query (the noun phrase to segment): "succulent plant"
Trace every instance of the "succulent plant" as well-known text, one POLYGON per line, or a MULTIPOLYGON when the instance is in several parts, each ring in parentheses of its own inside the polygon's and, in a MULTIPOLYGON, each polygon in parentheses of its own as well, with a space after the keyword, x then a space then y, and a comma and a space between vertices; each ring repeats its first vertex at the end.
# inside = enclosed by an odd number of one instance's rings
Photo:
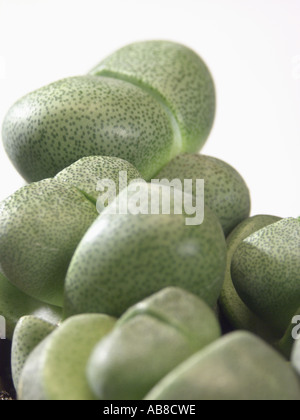
POLYGON ((171 370, 194 353, 198 351, 220 337, 221 331, 218 321, 213 311, 199 298, 179 288, 166 288, 130 308, 119 320, 114 330, 103 339, 94 349, 87 364, 87 378, 92 390, 97 397, 102 400, 138 400, 143 398, 151 388, 171 370))
POLYGON ((244 180, 238 172, 229 164, 219 159, 210 156, 197 154, 183 154, 175 158, 162 169, 156 176, 159 180, 166 179, 170 181, 178 179, 183 183, 187 180, 193 180, 192 193, 196 196, 196 181, 203 179, 205 184, 205 203, 219 218, 226 236, 240 223, 245 219, 249 217, 250 212, 251 202, 249 190, 244 180))
POLYGON ((146 41, 128 45, 107 57, 87 74, 59 80, 25 96, 12 106, 4 120, 2 134, 5 149, 16 168, 29 183, 0 203, 0 399, 9 399, 10 368, 18 400, 300 400, 300 323, 300 219, 261 215, 250 217, 250 193, 245 181, 235 168, 220 159, 199 153, 209 135, 215 116, 215 87, 209 69, 197 53, 182 44, 166 41, 146 41), (11 367, 6 361, 11 349, 11 367))
POLYGON ((18 396, 20 400, 90 400, 94 399, 93 395, 87 383, 85 372, 87 360, 95 344, 104 336, 111 331, 115 323, 114 319, 105 315, 99 314, 85 314, 70 318, 63 323, 36 346, 27 359, 21 373, 18 385, 18 396), (70 348, 70 352, 65 350, 70 348))
MULTIPOLYGON (((180 287, 200 297, 212 307, 216 305, 224 280, 227 254, 225 238, 219 220, 209 208, 205 209, 204 221, 201 225, 187 226, 185 214, 174 214, 161 214, 164 200, 169 201, 169 196, 160 197, 160 185, 142 183, 136 185, 142 195, 149 198, 149 205, 160 208, 159 214, 150 214, 115 213, 111 211, 112 207, 107 207, 89 229, 77 248, 69 267, 65 283, 64 317, 67 317, 78 313, 99 312, 119 317, 131 306, 150 295, 168 286, 180 287)), ((117 210, 130 203, 132 196, 128 188, 123 190, 112 204, 117 210)), ((181 192, 175 189, 171 200, 172 206, 181 192)))
POLYGON ((290 325, 295 314, 300 305, 300 220, 292 218, 287 218, 271 224, 255 232, 240 243, 233 256, 231 270, 233 283, 239 295, 249 308, 277 333, 283 335, 290 325))
POLYGON ((238 331, 221 338, 194 355, 175 369, 153 388, 145 399, 152 400, 273 400, 300 400, 300 385, 296 374, 283 357, 262 340, 248 332, 238 331))
POLYGON ((126 161, 116 158, 94 156, 82 160, 67 168, 54 178, 47 179, 24 186, 0 204, 0 271, 17 288, 33 298, 53 305, 62 307, 63 303, 64 281, 69 264, 74 252, 83 236, 99 214, 96 204, 97 183, 104 177, 108 177, 118 185, 119 179, 119 173, 122 169, 128 173, 128 182, 140 176, 137 170, 126 161), (84 174, 90 173, 88 177, 84 174))
POLYGON ((55 82, 23 97, 9 110, 4 121, 2 133, 5 148, 15 167, 27 181, 36 181, 54 176, 60 171, 83 157, 94 155, 109 156, 116 156, 132 163, 140 172, 144 178, 149 179, 175 156, 182 152, 198 152, 206 141, 213 123, 215 112, 215 92, 213 80, 207 67, 203 61, 195 52, 180 44, 166 41, 151 41, 135 43, 117 51, 103 61, 87 75, 72 77, 55 82))

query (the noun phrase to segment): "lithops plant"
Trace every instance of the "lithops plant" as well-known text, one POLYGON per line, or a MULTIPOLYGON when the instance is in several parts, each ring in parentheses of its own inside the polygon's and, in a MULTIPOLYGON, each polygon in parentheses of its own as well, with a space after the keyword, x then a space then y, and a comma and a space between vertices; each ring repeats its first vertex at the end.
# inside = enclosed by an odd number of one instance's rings
POLYGON ((0 273, 0 315, 4 317, 6 330, 6 338, 11 341, 15 328, 20 318, 26 315, 32 315, 54 325, 60 321, 62 317, 62 308, 47 304, 32 298, 22 292, 14 286, 0 273))
POLYGON ((246 305, 278 334, 283 335, 286 329, 290 327, 293 318, 300 305, 300 219, 287 218, 267 226, 255 232, 240 243, 233 256, 231 270, 233 283, 239 295, 246 305))
POLYGON ((0 260, 1 270, 11 283, 30 296, 55 305, 62 306, 63 282, 67 267, 77 245, 88 228, 98 215, 95 206, 77 189, 68 185, 51 179, 47 179, 24 187, 19 190, 0 205, 0 260))
POLYGON ((171 181, 178 178, 183 184, 185 180, 193 180, 192 193, 196 196, 196 180, 204 180, 205 184, 205 204, 214 211, 219 218, 226 236, 240 223, 245 219, 249 217, 250 212, 251 202, 249 190, 242 176, 229 164, 219 159, 210 156, 191 154, 184 154, 175 158, 162 169, 155 177, 160 180, 165 179, 171 181))
POLYGON ((15 389, 17 389, 21 372, 28 357, 35 347, 52 332, 57 328, 57 326, 43 320, 34 316, 23 316, 18 322, 15 329, 13 337, 11 355, 12 353, 11 362, 12 376, 15 389))
POLYGON ((180 44, 168 41, 148 41, 139 42, 125 46, 104 60, 88 73, 94 75, 114 78, 132 83, 149 92, 156 97, 158 101, 165 105, 169 112, 173 115, 179 130, 183 145, 182 151, 191 153, 201 147, 208 136, 213 122, 215 111, 215 89, 211 75, 206 65, 200 57, 189 48, 180 44))
POLYGON ((55 82, 27 95, 16 103, 8 112, 3 124, 2 136, 5 148, 10 158, 17 169, 27 181, 36 181, 54 176, 63 169, 83 157, 92 155, 117 156, 130 162, 139 170, 144 178, 149 179, 174 157, 182 152, 196 152, 200 150, 209 134, 215 116, 215 92, 213 80, 207 67, 201 58, 187 47, 169 41, 149 41, 132 44, 116 52, 101 63, 87 75, 72 77, 55 82))
MULTIPOLYGON (((250 194, 244 179, 233 167, 217 158, 198 154, 209 135, 215 116, 215 87, 209 70, 199 55, 185 46, 170 41, 144 41, 125 46, 102 61, 87 74, 63 79, 28 94, 11 107, 3 121, 2 134, 5 149, 19 173, 30 183, 0 203, 0 312, 7 338, 12 341, 11 371, 19 400, 183 400, 300 400, 300 349, 295 332, 295 313, 298 319, 300 303, 300 220, 261 215, 250 218, 250 194), (231 327, 240 330, 222 337, 220 323, 224 314, 231 327), (195 188, 198 180, 204 180, 204 192, 200 181, 200 198, 195 188), (186 180, 193 180, 190 190, 186 180)), ((9 348, 10 342, 1 340, 0 350, 9 348)), ((3 377, 2 360, 0 384, 3 377)))
POLYGON ((272 400, 300 400, 300 383, 292 368, 280 354, 258 337, 247 332, 239 331, 225 336, 206 347, 176 368, 159 383, 152 390, 144 399, 148 400, 272 400))
POLYGON ((108 177, 118 185, 119 179, 119 171, 122 169, 128 173, 128 183, 133 178, 140 176, 131 164, 117 158, 108 158, 95 156, 79 162, 66 169, 54 179, 47 179, 27 185, 19 190, 0 204, 0 270, 12 284, 31 297, 56 306, 62 306, 64 281, 69 263, 80 240, 99 214, 97 209, 95 196, 97 188, 97 183, 103 176, 108 177), (82 176, 89 172, 89 178, 82 176), (87 187, 87 192, 81 189, 87 187))
MULTIPOLYGON (((167 200, 170 205, 170 195, 160 195, 161 188, 158 184, 136 183, 135 187, 146 202, 148 199, 146 212, 134 214, 129 211, 115 214, 111 210, 114 205, 116 210, 128 206, 135 195, 129 188, 124 189, 113 203, 104 210, 88 231, 78 246, 70 264, 65 283, 65 293, 64 312, 65 316, 88 312, 102 312, 114 316, 120 316, 131 306, 163 288, 170 286, 180 287, 200 297, 211 306, 215 306, 223 285, 226 265, 226 242, 219 220, 209 208, 205 209, 204 222, 200 225, 186 225, 186 214, 175 214, 171 207, 170 214, 162 214, 162 208, 167 200), (147 212, 156 205, 159 210, 158 215, 147 212)), ((174 190, 171 199, 173 206, 180 194, 180 190, 174 190)))
POLYGON ((247 330, 256 334, 272 342, 276 341, 280 336, 271 331, 270 326, 263 322, 258 316, 254 314, 242 300, 236 290, 232 281, 231 272, 231 268, 232 258, 236 250, 242 241, 255 232, 273 223, 275 223, 281 220, 279 217, 270 215, 257 215, 252 217, 247 218, 236 227, 227 238, 227 265, 224 285, 220 296, 219 303, 223 314, 233 327, 237 329, 247 330))
POLYGON ((75 317, 71 317, 60 325, 56 330, 51 333, 42 341, 35 348, 30 354, 22 370, 18 387, 18 396, 19 400, 93 400, 95 398, 87 382, 85 371, 87 361, 94 346, 107 334, 111 331, 115 324, 115 319, 103 314, 84 314, 75 317))
POLYGON ((93 392, 101 400, 141 400, 158 381, 179 364, 193 354, 220 337, 221 333, 219 323, 212 309, 199 298, 181 289, 175 288, 167 288, 141 302, 128 310, 118 322, 114 330, 95 347, 87 364, 87 378, 93 392))
POLYGON ((114 195, 108 198, 109 201, 117 195, 118 195, 123 188, 127 186, 130 182, 141 178, 140 174, 135 167, 128 162, 120 158, 104 156, 93 156, 89 157, 83 158, 66 168, 57 174, 54 179, 74 186, 82 192, 91 200, 96 204, 100 194, 102 193, 105 186, 103 181, 108 180, 115 185, 114 195))

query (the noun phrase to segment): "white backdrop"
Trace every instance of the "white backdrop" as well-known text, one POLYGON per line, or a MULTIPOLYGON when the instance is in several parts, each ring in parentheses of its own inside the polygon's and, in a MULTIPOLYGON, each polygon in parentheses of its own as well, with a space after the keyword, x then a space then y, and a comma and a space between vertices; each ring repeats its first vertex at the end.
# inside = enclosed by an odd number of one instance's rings
MULTIPOLYGON (((299 191, 300 163, 300 0, 0 0, 0 119, 1 123, 8 108, 20 97, 44 85, 65 77, 84 74, 107 55, 125 44, 146 39, 167 39, 185 44, 199 53, 211 69, 217 87, 218 105, 214 128, 202 152, 223 159, 235 167, 242 175, 250 188, 252 199, 252 214, 265 213, 286 217, 300 217, 300 196, 299 191)), ((0 201, 24 184, 8 159, 1 143, 0 150, 0 201)))

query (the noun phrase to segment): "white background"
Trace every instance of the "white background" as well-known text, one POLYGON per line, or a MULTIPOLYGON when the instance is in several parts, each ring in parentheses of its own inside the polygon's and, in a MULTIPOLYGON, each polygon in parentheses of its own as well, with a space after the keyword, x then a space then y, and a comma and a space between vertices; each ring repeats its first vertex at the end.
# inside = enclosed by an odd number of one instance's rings
MULTIPOLYGON (((101 60, 116 49, 128 43, 149 39, 167 39, 185 44, 199 53, 211 69, 217 87, 218 105, 214 128, 202 152, 223 159, 235 167, 242 175, 250 188, 252 199, 252 214, 266 213, 286 217, 298 217, 300 213, 300 196, 299 191, 300 167, 300 0, 0 0, 0 119, 1 123, 8 108, 20 97, 42 86, 62 78, 86 73, 101 60)), ((0 149, 0 201, 24 184, 7 158, 1 144, 0 149)))

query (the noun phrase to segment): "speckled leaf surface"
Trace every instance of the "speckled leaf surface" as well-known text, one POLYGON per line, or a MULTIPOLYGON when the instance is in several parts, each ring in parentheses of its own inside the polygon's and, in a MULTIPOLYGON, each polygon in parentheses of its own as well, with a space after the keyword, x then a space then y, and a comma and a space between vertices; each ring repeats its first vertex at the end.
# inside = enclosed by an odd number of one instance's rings
POLYGON ((81 192, 74 187, 51 179, 48 179, 25 186, 0 204, 0 269, 9 281, 25 293, 39 300, 62 307, 62 301, 64 281, 67 269, 72 256, 79 242, 87 230, 98 215, 95 205, 88 200, 81 192))
MULTIPOLYGON (((80 243, 70 264, 65 283, 65 316, 87 312, 101 312, 116 316, 120 316, 131 306, 161 289, 170 286, 180 287, 200 297, 210 305, 215 305, 223 285, 226 262, 226 243, 222 228, 216 216, 209 209, 205 210, 204 222, 200 225, 186 226, 184 214, 157 215, 149 214, 110 214, 110 209, 106 209, 93 224, 80 243)), ((147 193, 160 186, 152 184, 144 184, 139 187, 147 193)), ((127 203, 127 190, 123 190, 119 197, 120 208, 123 202, 127 203)))
POLYGON ((239 295, 250 309, 280 334, 283 334, 290 324, 293 316, 300 305, 300 220, 291 218, 287 218, 263 228, 246 238, 238 247, 232 258, 232 280, 239 295))
POLYGON ((120 157, 130 162, 137 168, 144 178, 149 179, 173 158, 182 152, 196 152, 201 149, 210 132, 215 114, 215 88, 210 72, 201 58, 189 48, 175 43, 163 41, 154 41, 132 44, 116 52, 105 60, 89 74, 60 80, 28 94, 13 105, 8 112, 4 120, 2 134, 5 149, 16 168, 27 181, 36 181, 54 176, 63 169, 83 157, 95 155, 120 157))
POLYGON ((55 179, 61 182, 65 182, 74 186, 84 193, 89 197, 96 202, 100 193, 99 186, 99 182, 103 180, 109 180, 116 183, 116 193, 118 194, 122 186, 119 181, 120 173, 122 172, 126 172, 126 178, 128 183, 136 179, 142 178, 141 176, 134 166, 124 160, 114 157, 93 156, 89 157, 83 158, 66 168, 56 175, 55 179))
POLYGON ((127 80, 143 89, 147 90, 165 104, 175 117, 180 131, 183 143, 183 152, 196 152, 200 150, 208 136, 213 123, 215 112, 215 90, 213 81, 209 70, 204 62, 195 52, 183 45, 168 41, 148 41, 139 42, 123 47, 104 60, 89 73, 93 74, 127 80))
POLYGON ((14 286, 0 273, 0 314, 5 318, 6 324, 6 338, 12 340, 14 330, 19 319, 26 315, 32 315, 52 324, 57 324, 60 320, 62 316, 62 308, 46 304, 30 297, 22 292, 14 286))
POLYGON ((19 171, 26 180, 33 181, 55 176, 58 172, 83 157, 98 155, 105 156, 117 156, 130 162, 147 178, 157 171, 166 163, 180 152, 181 144, 168 113, 162 105, 151 96, 132 84, 114 79, 91 76, 77 76, 55 82, 25 96, 10 109, 3 123, 3 140, 7 152, 19 171))
POLYGON ((250 212, 251 202, 249 190, 242 176, 229 164, 219 159, 209 156, 203 155, 185 154, 177 157, 165 166, 155 177, 161 180, 164 179, 171 181, 179 178, 183 185, 184 180, 193 180, 193 195, 196 195, 196 180, 204 180, 205 186, 205 203, 219 218, 226 236, 240 223, 249 216, 250 212))
POLYGON ((231 265, 233 256, 240 243, 250 235, 270 224, 278 222, 281 218, 270 215, 257 215, 246 219, 236 227, 228 237, 227 240, 227 265, 224 285, 220 297, 219 302, 223 313, 234 328, 250 331, 270 341, 274 341, 275 338, 280 338, 274 335, 267 324, 263 322, 260 318, 251 311, 239 296, 233 284, 231 274, 231 265))
POLYGON ((34 316, 23 316, 18 322, 14 332, 12 343, 12 353, 11 363, 12 375, 15 388, 16 390, 18 387, 19 379, 26 360, 35 347, 51 333, 55 330, 56 326, 34 316))

